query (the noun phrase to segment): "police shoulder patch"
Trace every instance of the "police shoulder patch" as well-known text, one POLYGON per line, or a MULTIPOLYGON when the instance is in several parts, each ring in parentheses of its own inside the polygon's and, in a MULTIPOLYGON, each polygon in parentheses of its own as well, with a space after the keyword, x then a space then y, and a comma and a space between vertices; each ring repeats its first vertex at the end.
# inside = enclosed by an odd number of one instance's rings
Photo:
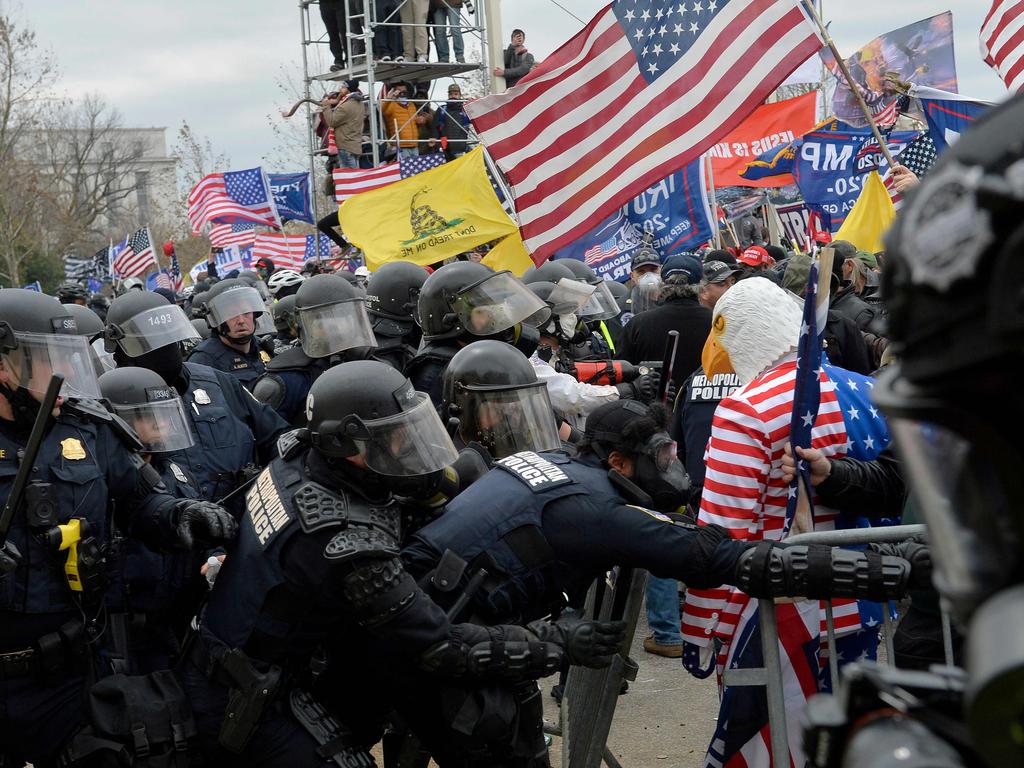
POLYGON ((554 463, 534 452, 524 451, 509 456, 496 462, 496 466, 510 473, 527 485, 533 492, 538 493, 556 487, 571 484, 574 480, 554 463))
POLYGON ((647 508, 636 505, 628 504, 627 506, 642 512, 647 515, 662 522, 673 524, 673 520, 664 514, 647 508))

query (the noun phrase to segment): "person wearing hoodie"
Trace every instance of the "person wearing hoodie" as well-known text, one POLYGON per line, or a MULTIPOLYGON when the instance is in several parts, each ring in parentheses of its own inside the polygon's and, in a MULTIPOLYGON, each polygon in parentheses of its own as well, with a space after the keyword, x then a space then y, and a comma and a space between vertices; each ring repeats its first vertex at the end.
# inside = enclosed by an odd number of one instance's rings
POLYGON ((334 139, 338 149, 337 162, 338 167, 355 169, 359 167, 359 158, 362 152, 362 132, 365 115, 365 110, 358 80, 342 81, 341 87, 337 93, 328 95, 321 103, 325 122, 334 133, 334 139))
POLYGON ((450 161, 465 154, 467 150, 470 123, 469 118, 464 109, 464 102, 459 85, 454 83, 448 86, 448 101, 437 110, 436 117, 436 125, 437 135, 444 149, 446 160, 450 161))
POLYGON ((494 68, 494 75, 505 78, 506 88, 511 88, 533 68, 535 61, 533 55, 529 53, 525 46, 525 32, 520 29, 514 29, 511 36, 511 42, 504 52, 504 67, 498 67, 494 68))

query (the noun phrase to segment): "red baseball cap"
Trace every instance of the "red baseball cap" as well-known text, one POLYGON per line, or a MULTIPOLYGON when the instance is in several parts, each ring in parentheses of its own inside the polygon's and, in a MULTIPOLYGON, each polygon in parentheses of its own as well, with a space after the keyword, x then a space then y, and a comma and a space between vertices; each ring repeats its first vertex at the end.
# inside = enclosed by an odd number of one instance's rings
POLYGON ((743 263, 753 267, 764 265, 770 267, 775 265, 775 260, 763 246, 750 246, 739 255, 738 260, 743 263))

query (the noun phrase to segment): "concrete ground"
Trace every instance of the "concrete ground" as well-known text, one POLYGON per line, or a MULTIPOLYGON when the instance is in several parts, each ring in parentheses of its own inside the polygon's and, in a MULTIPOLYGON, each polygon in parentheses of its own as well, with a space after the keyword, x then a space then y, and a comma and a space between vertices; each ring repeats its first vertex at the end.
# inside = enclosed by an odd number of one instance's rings
MULTIPOLYGON (((640 665, 638 675, 626 694, 619 697, 609 740, 611 751, 625 768, 699 768, 715 727, 718 710, 718 695, 714 676, 704 680, 697 680, 685 672, 679 659, 668 659, 646 653, 641 645, 647 634, 646 614, 642 611, 630 656, 640 665)), ((557 676, 541 681, 545 695, 545 719, 551 723, 558 723, 558 706, 548 693, 557 680, 557 676)), ((551 748, 552 767, 560 768, 560 739, 554 736, 551 748)))

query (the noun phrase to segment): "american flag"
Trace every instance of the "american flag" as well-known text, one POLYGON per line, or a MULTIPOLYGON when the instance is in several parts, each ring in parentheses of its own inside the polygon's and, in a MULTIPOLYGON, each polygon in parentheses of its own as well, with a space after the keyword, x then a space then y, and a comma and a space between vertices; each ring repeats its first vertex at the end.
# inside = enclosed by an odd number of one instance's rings
POLYGON ((158 267, 148 227, 143 227, 130 235, 116 247, 118 249, 114 256, 112 264, 114 276, 121 279, 145 274, 152 265, 158 267))
POLYGON ((909 104, 909 97, 905 95, 900 95, 885 104, 879 103, 873 111, 872 117, 877 127, 884 135, 894 127, 899 117, 909 104))
POLYGON ((170 271, 172 282, 172 288, 176 293, 182 290, 184 282, 184 277, 181 271, 178 259, 175 252, 171 254, 170 261, 170 271))
POLYGON ((993 0, 992 6, 983 23, 980 33, 981 52, 986 63, 996 71, 1010 91, 1019 92, 1024 83, 1024 36, 1021 31, 1024 20, 1024 0, 993 0))
POLYGON ((199 233, 204 223, 228 223, 251 222, 280 229, 280 222, 275 202, 261 167, 239 171, 209 174, 193 188, 188 197, 188 218, 193 232, 199 233))
POLYGON ((218 224, 211 227, 208 235, 211 245, 215 247, 226 247, 231 245, 250 246, 254 243, 256 224, 249 222, 227 224, 218 224))
POLYGON ((168 290, 174 290, 170 277, 167 273, 166 269, 161 269, 157 272, 152 274, 147 277, 147 290, 152 290, 156 288, 162 288, 168 290))
POLYGON ((602 263, 605 259, 610 258, 618 254, 618 247, 615 238, 611 238, 610 240, 597 244, 584 252, 584 261, 586 265, 591 266, 602 263))
POLYGON ((427 155, 420 155, 410 158, 401 158, 396 162, 369 169, 358 169, 336 168, 332 173, 335 185, 335 198, 339 203, 359 193, 378 189, 426 170, 437 167, 445 162, 444 153, 432 153, 427 155))
MULTIPOLYGON (((908 145, 894 160, 901 164, 920 178, 925 175, 936 161, 938 156, 935 145, 929 134, 925 133, 908 145)), ((895 208, 899 210, 902 204, 903 196, 894 189, 891 169, 888 169, 883 177, 883 182, 891 197, 895 208)))
POLYGON ((293 235, 281 233, 258 233, 253 248, 253 259, 265 257, 270 258, 278 269, 288 269, 301 270, 307 259, 314 258, 324 259, 329 256, 330 240, 324 235, 293 235))
POLYGON ((574 241, 628 200, 700 155, 747 117, 791 72, 823 46, 822 39, 795 0, 711 0, 677 4, 654 0, 617 0, 598 14, 583 30, 506 93, 489 96, 465 105, 479 136, 511 184, 527 250, 539 260, 574 241))

